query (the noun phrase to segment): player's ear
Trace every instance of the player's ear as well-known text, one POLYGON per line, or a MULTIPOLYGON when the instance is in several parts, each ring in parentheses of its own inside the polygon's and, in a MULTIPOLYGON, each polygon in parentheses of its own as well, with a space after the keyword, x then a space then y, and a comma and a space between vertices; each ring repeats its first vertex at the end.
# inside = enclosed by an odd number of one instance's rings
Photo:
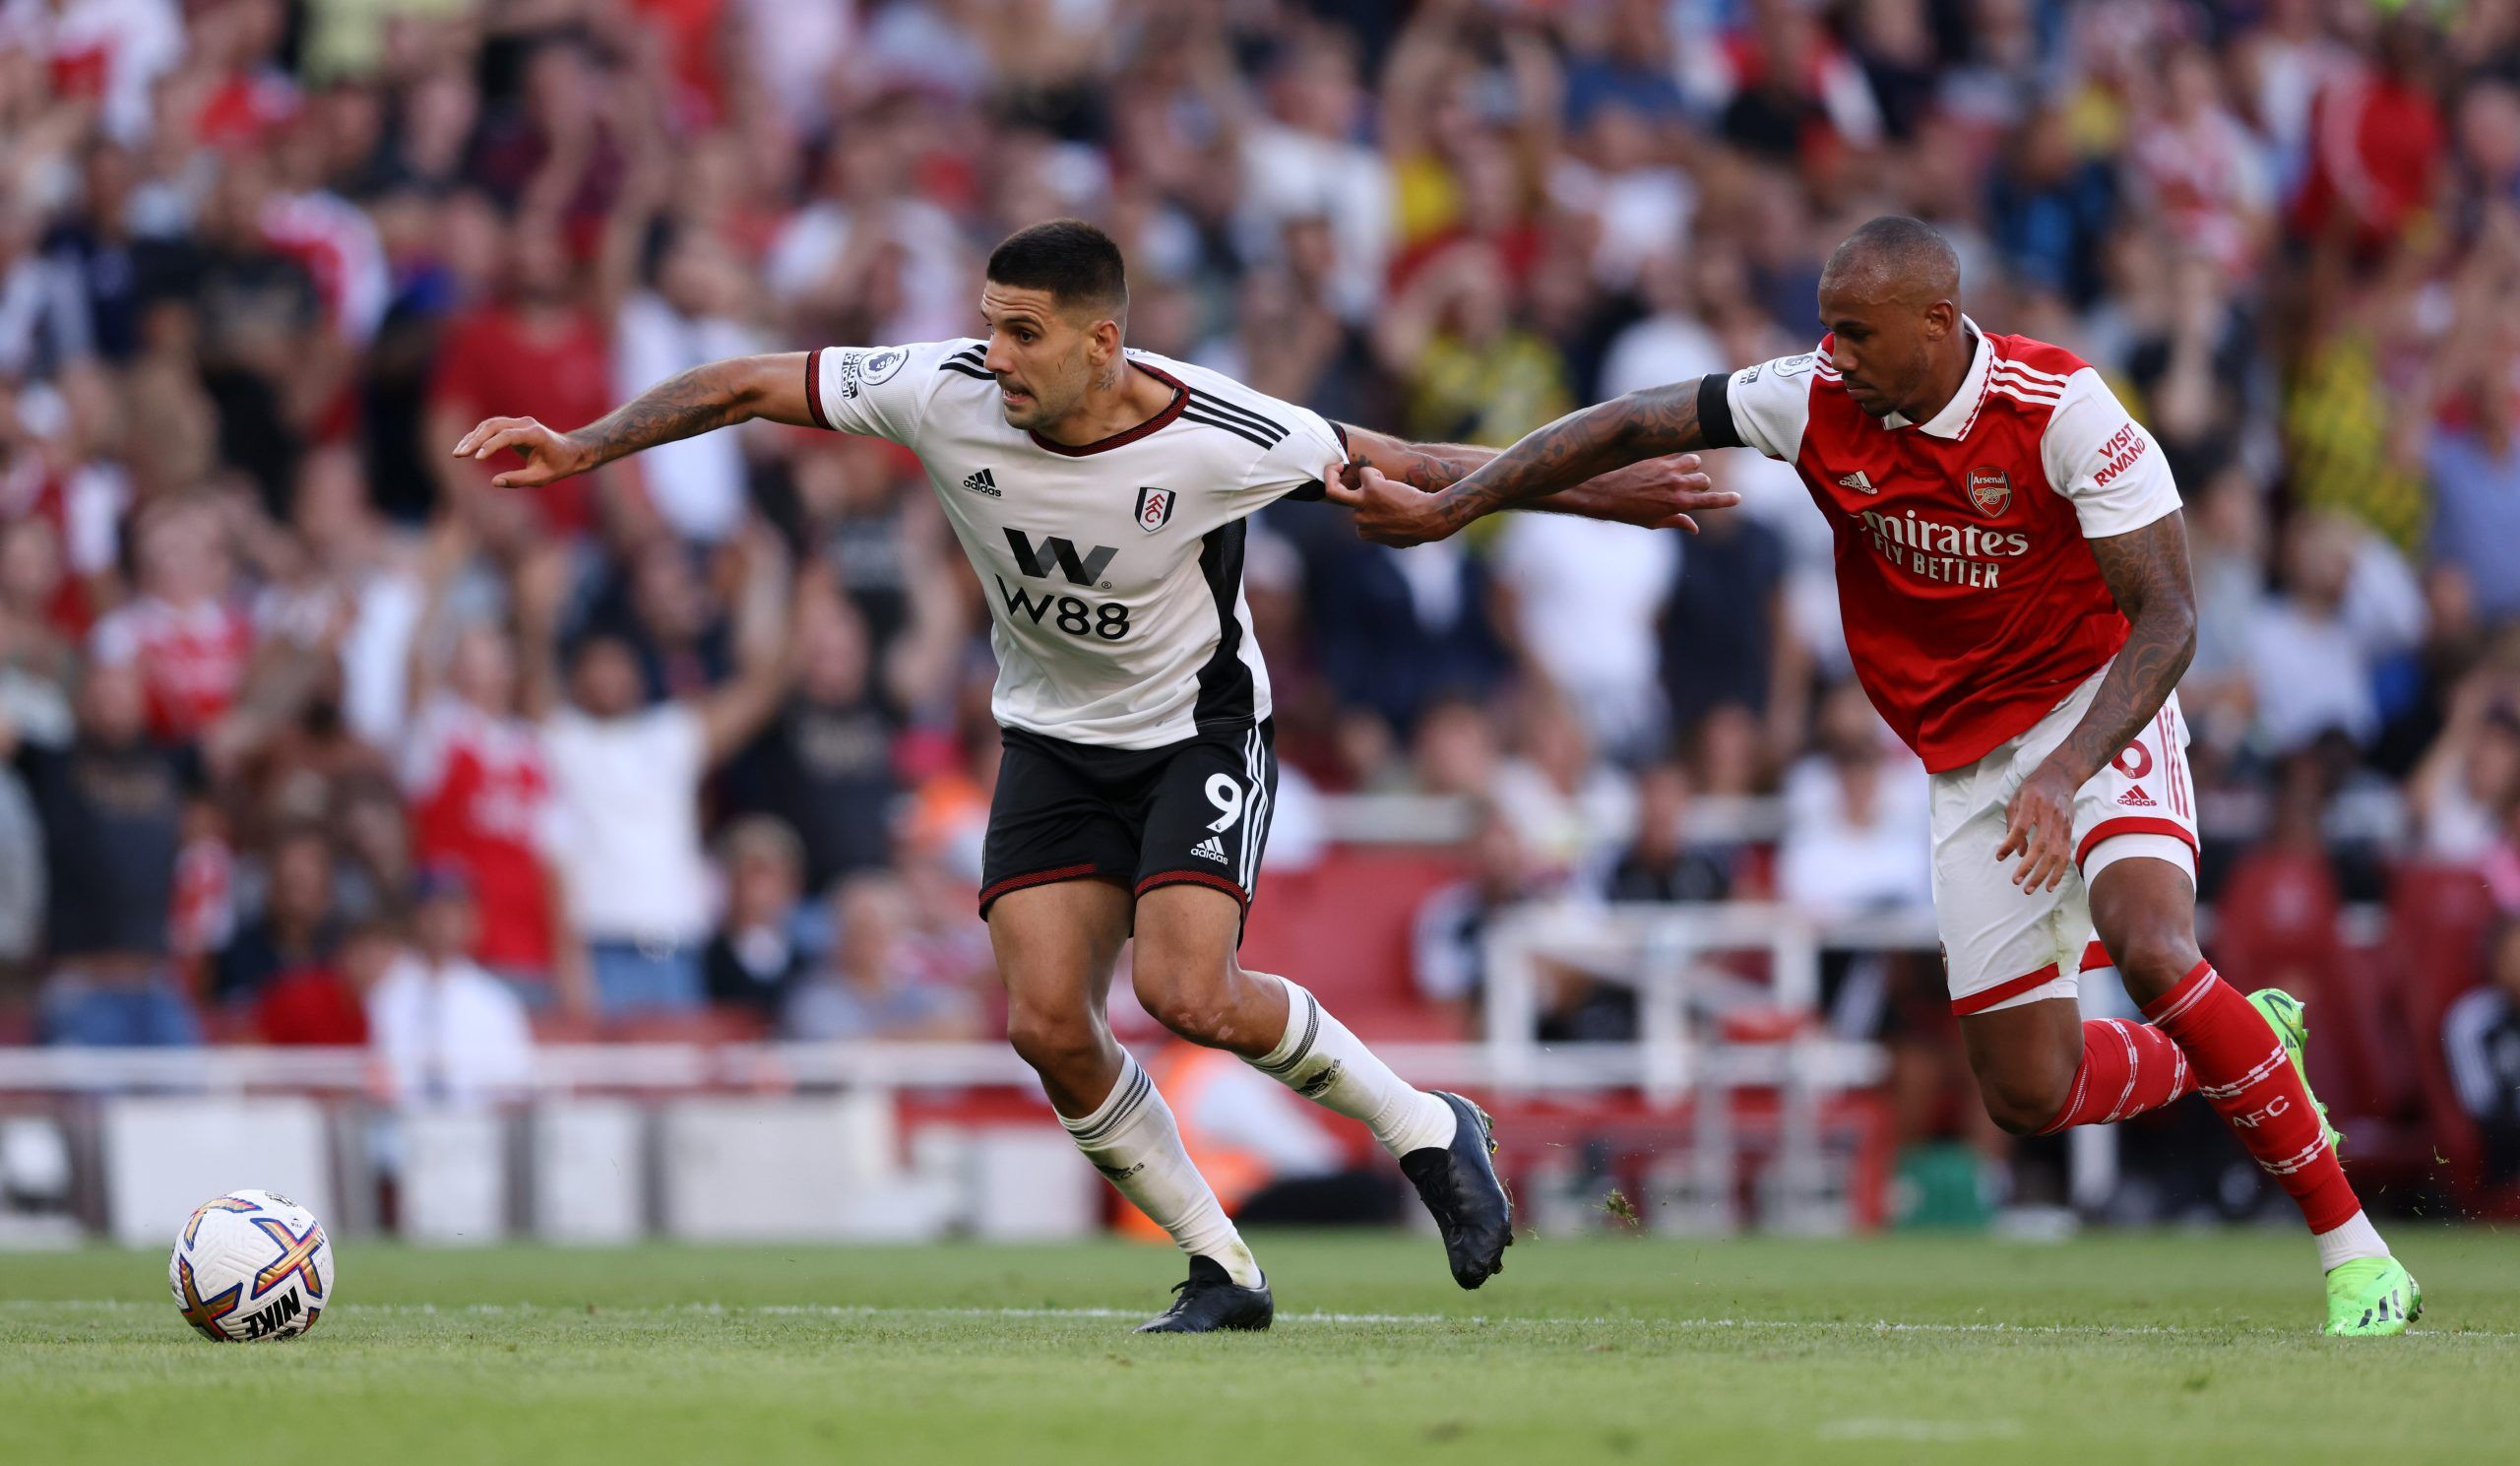
POLYGON ((1954 302, 1945 299, 1935 301, 1926 307, 1924 314, 1926 340, 1937 343, 1954 335, 1959 327, 1960 312, 1954 302))
POLYGON ((1118 321, 1110 317, 1104 317, 1094 322, 1088 329, 1092 357, 1098 365, 1116 358, 1123 348, 1123 331, 1118 321))

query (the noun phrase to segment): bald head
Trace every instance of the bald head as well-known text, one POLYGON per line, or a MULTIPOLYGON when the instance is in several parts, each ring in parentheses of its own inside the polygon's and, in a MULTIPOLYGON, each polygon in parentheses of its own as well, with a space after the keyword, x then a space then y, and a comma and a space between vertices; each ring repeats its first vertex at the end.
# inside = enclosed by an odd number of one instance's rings
POLYGON ((1821 321, 1830 334, 1829 356, 1853 402, 1876 418, 1897 414, 1910 421, 1925 421, 1955 394, 1968 369, 1970 350, 1959 307, 1959 268, 1956 254, 1939 233, 1912 217, 1881 217, 1861 225, 1835 250, 1823 270, 1818 292, 1821 321))
POLYGON ((1847 237, 1828 258, 1822 277, 1824 291, 1836 287, 1853 296, 1922 307, 1939 301, 1959 302, 1960 275, 1958 255, 1940 233, 1915 218, 1883 215, 1868 222, 1847 237))

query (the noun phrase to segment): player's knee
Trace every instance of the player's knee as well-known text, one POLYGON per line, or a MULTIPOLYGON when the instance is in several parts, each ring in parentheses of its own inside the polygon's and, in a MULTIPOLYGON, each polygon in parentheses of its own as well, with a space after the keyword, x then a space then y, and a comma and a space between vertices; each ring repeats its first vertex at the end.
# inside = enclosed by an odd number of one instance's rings
POLYGON ((2167 924, 2144 924, 2108 944, 2128 993, 2140 1003, 2150 1001, 2172 990, 2202 959, 2193 937, 2183 926, 2167 924))
POLYGON ((1138 972, 1136 991, 1145 1010, 1168 1031, 1192 1043, 1210 1047, 1225 1047, 1232 1037, 1232 1007, 1223 975, 1203 975, 1194 970, 1176 966, 1151 973, 1142 967, 1138 972))
POLYGON ((2012 1051, 1995 1062, 1981 1061, 1974 1074, 1987 1115, 2000 1128, 2014 1135, 2033 1134, 2050 1122, 2067 1102, 2080 1054, 2046 1053, 2044 1045, 2039 1052, 2012 1051))
POLYGON ((1018 1005, 1010 1008, 1006 1030, 1011 1047, 1038 1072, 1052 1076, 1098 1067, 1108 1040, 1089 1014, 1065 1013, 1018 1005))
POLYGON ((2017 1074, 1979 1075, 1980 1096, 1989 1116, 1999 1128, 2015 1136, 2036 1133, 2053 1119, 2064 1105, 2071 1078, 2061 1085, 2048 1077, 2017 1074))

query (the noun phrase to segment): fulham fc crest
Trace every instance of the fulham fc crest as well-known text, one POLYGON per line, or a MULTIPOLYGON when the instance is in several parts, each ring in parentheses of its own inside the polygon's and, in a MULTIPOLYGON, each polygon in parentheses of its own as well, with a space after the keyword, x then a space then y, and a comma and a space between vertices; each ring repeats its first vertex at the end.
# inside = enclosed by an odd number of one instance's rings
POLYGON ((2003 470, 1994 468, 1976 468, 1971 471, 1968 479, 1968 496, 1974 506, 1988 517, 2000 517, 2010 505, 2012 492, 2007 474, 2003 470))
POLYGON ((1168 521, 1174 509, 1176 494, 1174 490, 1158 487, 1139 487, 1136 507, 1136 523, 1142 531, 1152 534, 1162 529, 1168 521))

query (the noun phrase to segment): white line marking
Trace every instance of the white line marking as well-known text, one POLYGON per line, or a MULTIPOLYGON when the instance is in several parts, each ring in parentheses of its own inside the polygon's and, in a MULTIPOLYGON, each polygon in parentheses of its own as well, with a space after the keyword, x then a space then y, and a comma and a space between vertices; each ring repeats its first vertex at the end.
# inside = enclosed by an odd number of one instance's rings
MULTIPOLYGON (((2175 1337, 2277 1336, 2308 1335, 2308 1330, 2269 1326, 1967 1323, 1849 1319, 1767 1319, 1703 1316, 1668 1319, 1649 1316, 1477 1315, 1311 1310, 1277 1314, 1277 1322, 1422 1326, 1638 1326, 1677 1330, 1867 1331, 1882 1334, 2175 1337)), ((1111 1319, 1136 1319, 1154 1316, 1149 1307, 971 1307, 818 1305, 731 1305, 708 1303, 634 1307, 594 1306, 597 1314, 629 1317, 682 1314, 787 1317, 1111 1319)), ((491 1304, 451 1305, 352 1303, 334 1305, 327 1311, 423 1316, 585 1315, 584 1305, 491 1304)), ((134 1300, 0 1300, 0 1311, 54 1309, 151 1309, 172 1306, 134 1300)), ((2520 1331, 2409 1329, 2409 1336, 2477 1340, 2520 1340, 2520 1331)))

